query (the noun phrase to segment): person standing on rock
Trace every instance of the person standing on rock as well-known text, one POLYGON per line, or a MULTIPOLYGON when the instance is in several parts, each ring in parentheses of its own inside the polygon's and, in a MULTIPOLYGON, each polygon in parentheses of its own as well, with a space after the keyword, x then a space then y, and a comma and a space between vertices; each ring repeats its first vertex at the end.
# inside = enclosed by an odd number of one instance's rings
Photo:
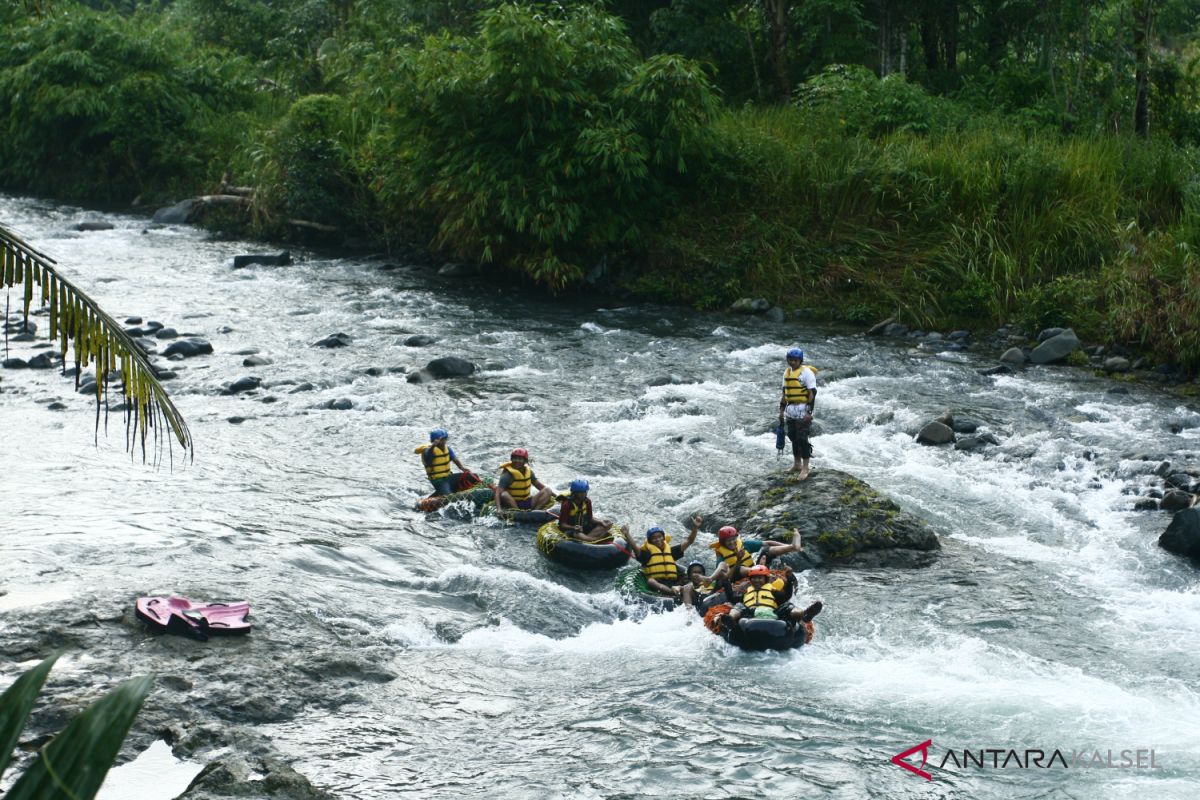
POLYGON ((804 351, 794 347, 786 353, 787 367, 784 374, 782 394, 779 407, 779 421, 786 424, 787 435, 792 442, 794 464, 786 471, 798 473, 799 480, 806 480, 809 476, 812 447, 809 439, 817 389, 815 373, 811 367, 804 365, 804 351))

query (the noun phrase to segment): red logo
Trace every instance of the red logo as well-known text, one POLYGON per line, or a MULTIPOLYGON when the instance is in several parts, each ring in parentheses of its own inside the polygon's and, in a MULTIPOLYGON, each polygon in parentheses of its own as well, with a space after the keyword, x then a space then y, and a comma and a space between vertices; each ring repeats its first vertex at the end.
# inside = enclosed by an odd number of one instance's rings
POLYGON ((920 751, 922 759, 921 763, 921 767, 925 766, 927 761, 928 751, 932 744, 931 739, 924 742, 895 755, 890 759, 893 763, 922 777, 928 780, 932 780, 931 774, 908 763, 905 759, 917 752, 920 751))

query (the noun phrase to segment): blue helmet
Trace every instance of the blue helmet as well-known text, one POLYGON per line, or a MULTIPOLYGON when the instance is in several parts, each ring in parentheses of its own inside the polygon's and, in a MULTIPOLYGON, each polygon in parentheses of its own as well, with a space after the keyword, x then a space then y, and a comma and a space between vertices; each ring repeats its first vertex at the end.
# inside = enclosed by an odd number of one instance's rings
POLYGON ((571 492, 585 492, 589 491, 589 485, 588 481, 580 478, 578 478, 570 482, 569 487, 571 492))
POLYGON ((803 361, 805 356, 804 351, 798 348, 793 348, 787 352, 786 356, 788 359, 795 358, 803 361))
POLYGON ((662 527, 656 525, 649 528, 646 532, 646 538, 649 539, 651 535, 658 533, 666 534, 662 527))
POLYGON ((430 434, 430 441, 433 442, 443 438, 448 438, 448 432, 444 429, 439 428, 431 431, 430 434))

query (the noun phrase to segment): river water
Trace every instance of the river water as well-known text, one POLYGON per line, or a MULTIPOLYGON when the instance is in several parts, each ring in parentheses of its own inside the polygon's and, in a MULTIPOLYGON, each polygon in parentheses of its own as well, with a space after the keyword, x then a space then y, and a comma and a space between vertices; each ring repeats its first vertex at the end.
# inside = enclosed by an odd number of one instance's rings
MULTIPOLYGON (((135 314, 211 340, 215 353, 181 362, 168 387, 196 437, 195 461, 131 462, 117 416, 93 447, 93 406, 54 371, 4 370, 0 390, 0 449, 8 507, 0 523, 0 640, 52 623, 61 608, 97 604, 112 612, 103 645, 66 657, 104 686, 153 659, 158 674, 186 673, 194 651, 220 652, 225 672, 209 689, 196 674, 187 683, 213 697, 267 689, 237 686, 238 659, 276 659, 281 675, 306 673, 330 702, 296 700, 270 714, 224 714, 218 724, 268 742, 310 780, 341 797, 1019 797, 1194 798, 1200 789, 1200 699, 1196 687, 1200 602, 1196 570, 1155 546, 1168 516, 1131 510, 1159 460, 1196 467, 1197 413, 1163 393, 1132 384, 1127 395, 1082 370, 1031 368, 1012 376, 980 377, 995 353, 952 353, 848 332, 656 306, 612 306, 460 284, 395 260, 298 253, 295 266, 231 269, 232 255, 264 248, 178 227, 148 230, 144 219, 109 215, 114 231, 69 232, 88 213, 20 198, 0 198, 0 219, 48 255, 119 320, 135 314), (786 348, 801 345, 820 372, 815 465, 854 473, 939 529, 945 548, 932 567, 806 572, 799 594, 825 600, 813 646, 788 654, 742 654, 679 613, 632 615, 604 575, 567 574, 535 552, 532 529, 411 510, 427 485, 412 449, 443 425, 466 466, 491 473, 514 445, 528 447, 540 479, 557 487, 587 476, 598 512, 643 529, 658 522, 682 539, 684 514, 700 509, 721 525, 718 496, 731 485, 783 467, 769 430, 786 348), (139 595, 175 592, 202 599, 249 599, 258 628, 246 639, 195 643, 147 635, 124 610, 139 595), (946 410, 982 421, 1002 442, 982 455, 916 445, 912 429, 946 410), (1069 766, 939 766, 948 750, 1060 750, 1069 766), (414 384, 403 374, 440 355, 463 355, 483 368, 472 378, 414 384), (891 764, 891 756, 930 739, 931 782, 891 764), (1153 749, 1153 768, 1104 769, 1098 759, 1153 749), (221 396, 221 386, 252 374, 267 387, 252 394, 221 396), (310 346, 335 331, 353 335, 353 345, 335 351, 310 346), (247 369, 236 352, 253 347, 274 363, 247 369), (402 344, 414 332, 438 337, 424 349, 402 344), (346 397, 352 410, 321 408, 346 397)), ((0 663, 0 686, 23 665, 0 663)))

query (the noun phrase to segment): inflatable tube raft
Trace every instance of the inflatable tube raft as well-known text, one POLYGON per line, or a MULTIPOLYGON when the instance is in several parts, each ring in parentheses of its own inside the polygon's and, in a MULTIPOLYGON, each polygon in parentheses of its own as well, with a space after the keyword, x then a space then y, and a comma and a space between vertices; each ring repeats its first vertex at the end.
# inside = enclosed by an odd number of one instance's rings
POLYGON ((469 499, 477 506, 483 505, 494 497, 494 493, 488 482, 485 480, 448 495, 429 495, 418 500, 415 507, 417 511, 428 513, 435 511, 445 506, 460 500, 469 499))
POLYGON ((494 500, 489 500, 480 509, 479 516, 493 516, 514 524, 541 525, 557 519, 557 515, 549 509, 536 509, 532 510, 508 509, 497 511, 494 500))
MULTIPOLYGON (((814 631, 812 622, 786 621, 780 619, 744 617, 731 624, 722 619, 733 607, 726 592, 717 592, 707 596, 700 601, 705 626, 712 632, 722 637, 726 642, 747 651, 786 650, 799 648, 811 641, 814 631)), ((743 579, 731 587, 731 597, 741 598, 750 582, 743 579)), ((772 570, 772 578, 784 577, 785 573, 779 570, 772 570)))
MULTIPOLYGON (((616 590, 628 600, 646 605, 653 611, 671 611, 680 604, 676 598, 664 595, 649 587, 646 577, 640 565, 631 565, 619 571, 614 582, 616 590)), ((679 567, 680 574, 683 575, 683 568, 679 567)))
POLYGON ((568 537, 558 528, 557 521, 551 521, 542 525, 537 531, 536 542, 539 551, 550 560, 561 565, 582 570, 606 570, 619 568, 627 563, 630 557, 630 553, 624 541, 611 539, 598 543, 586 543, 568 537))
POLYGON ((135 603, 135 615, 155 631, 175 633, 192 637, 204 641, 211 635, 231 635, 248 633, 251 629, 251 624, 247 618, 251 608, 247 602, 228 604, 220 603, 198 604, 180 596, 138 598, 135 603))

